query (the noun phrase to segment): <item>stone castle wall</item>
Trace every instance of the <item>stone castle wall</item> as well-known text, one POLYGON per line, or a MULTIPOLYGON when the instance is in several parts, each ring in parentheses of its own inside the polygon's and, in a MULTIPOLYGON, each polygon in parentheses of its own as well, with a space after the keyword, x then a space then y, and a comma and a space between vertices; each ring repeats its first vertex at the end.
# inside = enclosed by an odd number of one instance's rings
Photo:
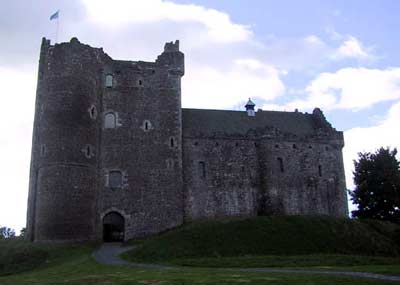
POLYGON ((342 157, 343 135, 331 127, 318 108, 311 114, 280 112, 256 112, 253 118, 242 112, 181 109, 181 78, 184 74, 184 55, 179 50, 179 42, 167 43, 162 54, 153 62, 112 60, 103 50, 84 45, 74 38, 71 42, 53 45, 43 38, 40 58, 33 138, 27 222, 27 235, 30 240, 100 240, 103 235, 103 221, 107 214, 115 211, 124 218, 124 240, 165 231, 191 220, 229 216, 248 216, 278 214, 319 214, 343 217, 347 215, 347 204, 342 157))

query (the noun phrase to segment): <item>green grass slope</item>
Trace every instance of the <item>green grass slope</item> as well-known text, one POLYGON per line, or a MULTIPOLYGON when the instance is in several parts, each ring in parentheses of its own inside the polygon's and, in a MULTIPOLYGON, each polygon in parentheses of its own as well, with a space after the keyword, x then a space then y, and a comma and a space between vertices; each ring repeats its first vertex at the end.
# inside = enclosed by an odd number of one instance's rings
MULTIPOLYGON (((138 248, 125 254, 124 258, 135 261, 148 262, 166 262, 171 261, 178 264, 195 265, 197 260, 206 259, 198 265, 211 264, 210 259, 227 260, 231 257, 238 257, 240 262, 247 264, 245 260, 250 260, 250 265, 273 265, 264 259, 277 260, 276 256, 296 256, 313 255, 311 259, 316 260, 327 258, 333 260, 333 264, 340 265, 341 255, 353 256, 352 260, 357 264, 361 263, 358 256, 377 256, 396 257, 389 259, 369 259, 368 264, 398 263, 400 250, 394 239, 394 233, 399 230, 397 225, 370 221, 364 222, 346 219, 338 219, 327 217, 289 216, 259 217, 245 219, 236 219, 198 222, 189 224, 161 235, 144 240, 138 248), (265 256, 262 263, 253 263, 257 256, 265 256), (175 262, 178 258, 186 262, 175 262)), ((222 264, 235 265, 231 263, 222 262, 222 264)), ((306 262, 300 264, 313 265, 306 262)), ((285 266, 285 262, 279 266, 285 266)))
POLYGON ((20 239, 5 239, 0 241, 0 276, 14 273, 32 269, 44 263, 48 256, 48 252, 42 247, 25 241, 20 239))

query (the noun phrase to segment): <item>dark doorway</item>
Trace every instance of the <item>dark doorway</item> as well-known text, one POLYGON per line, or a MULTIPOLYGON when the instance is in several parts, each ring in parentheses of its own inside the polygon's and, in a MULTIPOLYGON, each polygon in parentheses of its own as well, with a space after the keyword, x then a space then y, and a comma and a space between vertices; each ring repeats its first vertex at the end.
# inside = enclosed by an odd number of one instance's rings
POLYGON ((111 212, 107 214, 106 214, 103 219, 103 240, 106 242, 114 242, 123 241, 124 239, 124 218, 119 213, 115 212, 111 212))

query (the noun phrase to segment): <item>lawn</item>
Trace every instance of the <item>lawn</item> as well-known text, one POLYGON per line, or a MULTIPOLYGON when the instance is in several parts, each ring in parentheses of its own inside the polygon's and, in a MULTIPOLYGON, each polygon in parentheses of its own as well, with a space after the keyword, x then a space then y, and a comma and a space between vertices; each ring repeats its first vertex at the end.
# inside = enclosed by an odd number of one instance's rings
POLYGON ((134 284, 278 284, 314 284, 318 285, 331 284, 352 284, 356 285, 361 284, 393 284, 393 282, 387 282, 362 278, 342 277, 336 276, 301 274, 279 273, 258 273, 238 272, 237 270, 184 268, 180 270, 170 270, 166 271, 154 270, 146 270, 124 266, 106 266, 97 264, 91 256, 93 245, 82 245, 80 246, 74 246, 68 249, 68 246, 56 247, 51 248, 49 254, 48 259, 41 265, 32 270, 4 276, 0 277, 0 284, 4 285, 33 284, 134 284))

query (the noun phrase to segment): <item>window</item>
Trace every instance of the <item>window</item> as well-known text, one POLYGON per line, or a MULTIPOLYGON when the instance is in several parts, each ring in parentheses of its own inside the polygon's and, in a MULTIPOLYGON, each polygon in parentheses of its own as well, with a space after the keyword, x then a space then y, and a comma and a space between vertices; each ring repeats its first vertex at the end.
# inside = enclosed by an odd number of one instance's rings
POLYGON ((150 131, 152 129, 152 125, 150 121, 148 120, 144 120, 143 122, 142 129, 145 131, 150 131))
POLYGON ((280 171, 283 172, 284 172, 283 159, 279 157, 277 159, 280 171))
POLYGON ((96 119, 97 115, 97 111, 95 106, 93 105, 92 105, 89 110, 90 118, 92 119, 96 119))
POLYGON ((116 128, 116 117, 114 113, 107 113, 105 116, 104 122, 104 126, 106 129, 109 128, 116 128))
POLYGON ((204 161, 200 161, 198 166, 199 168, 200 177, 203 178, 207 177, 206 176, 206 168, 205 163, 204 161))
POLYGON ((45 156, 46 152, 46 147, 43 143, 41 146, 40 153, 41 156, 45 156))
POLYGON ((318 167, 318 171, 320 178, 322 175, 322 167, 320 164, 318 167))
POLYGON ((173 148, 177 145, 176 144, 174 137, 171 137, 170 140, 170 147, 173 148))
POLYGON ((122 175, 121 171, 110 171, 109 173, 109 177, 108 182, 110 188, 121 188, 122 186, 122 175))
POLYGON ((138 81, 138 85, 141 86, 143 85, 143 82, 140 78, 138 81))
POLYGON ((113 85, 113 76, 111 74, 107 74, 105 78, 105 85, 107 88, 111 88, 113 85))
POLYGON ((86 157, 90 159, 90 158, 95 156, 94 151, 94 147, 91 145, 86 145, 84 149, 81 150, 84 152, 84 153, 86 157))
POLYGON ((297 149, 297 148, 296 144, 293 144, 293 149, 297 149))

